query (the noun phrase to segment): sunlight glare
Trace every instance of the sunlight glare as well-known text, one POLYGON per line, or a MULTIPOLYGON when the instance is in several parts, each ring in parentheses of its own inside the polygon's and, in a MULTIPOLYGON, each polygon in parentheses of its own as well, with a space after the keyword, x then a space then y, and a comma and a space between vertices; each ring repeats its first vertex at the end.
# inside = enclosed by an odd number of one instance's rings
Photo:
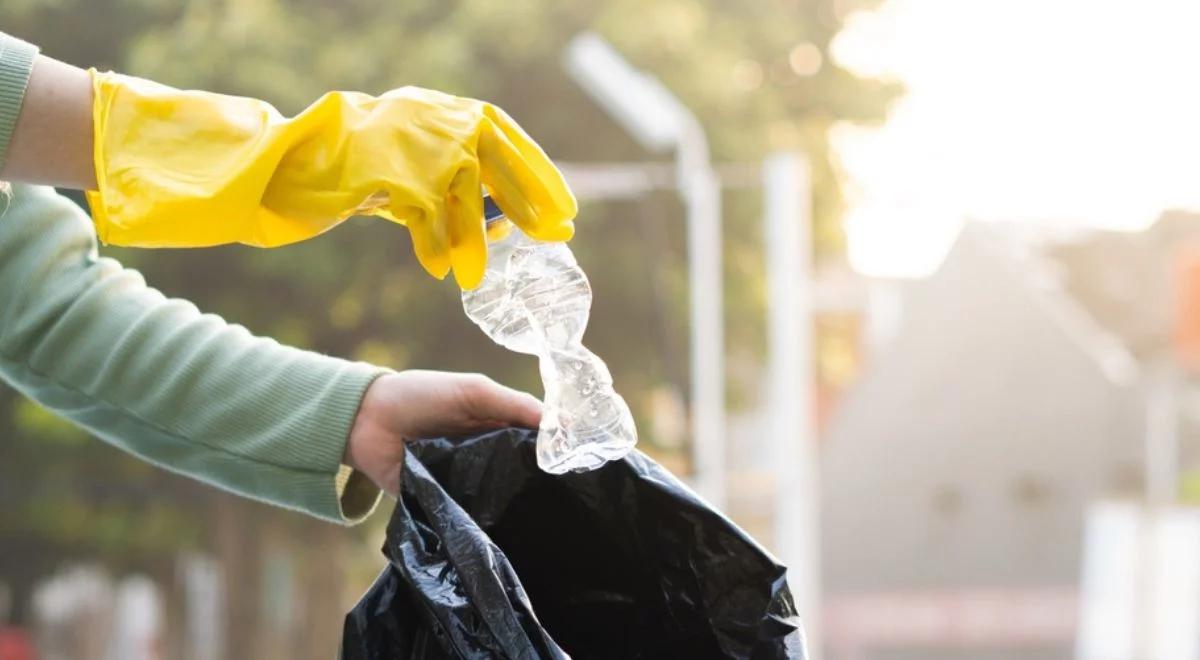
POLYGON ((1200 43, 1193 30, 1200 22, 1200 3, 1150 0, 1135 5, 1075 0, 887 0, 877 12, 854 12, 830 49, 835 62, 858 73, 900 80, 908 89, 882 127, 836 126, 832 138, 844 171, 849 206, 847 228, 855 268, 877 275, 917 277, 934 269, 964 218, 1032 222, 1137 230, 1146 227, 1166 208, 1200 208, 1200 43))

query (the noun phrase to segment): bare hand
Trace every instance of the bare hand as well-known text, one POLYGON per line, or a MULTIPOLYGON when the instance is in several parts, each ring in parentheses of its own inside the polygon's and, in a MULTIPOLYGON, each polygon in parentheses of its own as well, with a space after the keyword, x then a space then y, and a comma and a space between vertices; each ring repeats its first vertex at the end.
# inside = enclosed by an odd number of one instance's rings
POLYGON ((483 375, 412 370, 378 377, 367 390, 348 439, 343 462, 363 473, 381 488, 393 495, 398 493, 406 441, 420 438, 463 435, 512 426, 537 428, 541 418, 541 403, 533 396, 501 385, 483 375))

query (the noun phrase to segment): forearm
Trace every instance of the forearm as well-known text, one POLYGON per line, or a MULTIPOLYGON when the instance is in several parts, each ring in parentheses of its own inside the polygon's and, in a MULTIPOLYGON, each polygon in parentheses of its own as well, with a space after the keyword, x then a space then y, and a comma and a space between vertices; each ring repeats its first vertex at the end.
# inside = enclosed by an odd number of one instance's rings
POLYGON ((6 150, 0 153, 0 180, 42 184, 79 189, 95 189, 95 178, 93 161, 92 88, 90 77, 86 71, 38 54, 30 61, 31 47, 4 35, 0 35, 0 69, 4 73, 6 87, 1 93, 6 95, 9 107, 19 111, 11 125, 6 150))
POLYGON ((96 184, 92 154, 92 117, 91 108, 92 90, 89 74, 82 69, 39 55, 35 61, 17 122, 10 141, 7 157, 0 172, 0 179, 57 186, 76 189, 94 189, 96 184))

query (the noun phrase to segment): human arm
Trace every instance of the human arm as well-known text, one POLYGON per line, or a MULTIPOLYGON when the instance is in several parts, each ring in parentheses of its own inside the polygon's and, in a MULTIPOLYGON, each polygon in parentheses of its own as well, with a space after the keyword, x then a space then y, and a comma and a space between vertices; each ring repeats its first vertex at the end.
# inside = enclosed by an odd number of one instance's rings
POLYGON ((0 221, 0 376, 17 390, 110 443, 161 466, 248 497, 344 523, 360 520, 372 509, 379 492, 364 475, 341 465, 346 442, 367 386, 387 370, 287 347, 197 310, 189 302, 169 299, 145 284, 140 275, 96 254, 95 240, 86 215, 76 205, 48 188, 16 185, 0 221))
POLYGON ((484 186, 511 220, 537 240, 559 241, 571 239, 577 203, 561 174, 539 146, 503 110, 486 102, 408 86, 376 96, 353 92, 328 92, 294 117, 285 117, 269 104, 257 99, 183 90, 111 72, 84 71, 34 54, 30 45, 0 34, 0 44, 31 70, 25 109, 1 80, 0 97, 10 97, 6 107, 0 104, 0 123, 15 124, 9 163, 0 163, 0 175, 8 180, 84 187, 100 239, 106 243, 143 247, 200 247, 232 243, 271 247, 312 238, 354 215, 376 215, 408 227, 418 262, 439 279, 452 270, 460 286, 472 289, 482 277, 486 255, 481 193, 484 186))
POLYGON ((139 274, 98 256, 86 217, 73 203, 47 188, 18 185, 0 224, 0 379, 110 443, 154 463, 236 493, 338 522, 351 523, 366 517, 378 499, 378 486, 396 494, 406 439, 459 435, 507 426, 537 427, 541 414, 538 400, 477 375, 419 371, 395 372, 280 345, 147 287, 139 274))
POLYGON ((12 135, 6 146, 0 143, 0 153, 6 154, 0 165, 0 180, 42 184, 82 190, 95 188, 92 123, 92 84, 86 71, 39 54, 34 46, 0 33, 0 96, 6 96, 5 102, 0 102, 0 134, 12 135), (6 113, 10 130, 3 131, 6 113), (28 73, 27 81, 23 83, 26 69, 28 73))

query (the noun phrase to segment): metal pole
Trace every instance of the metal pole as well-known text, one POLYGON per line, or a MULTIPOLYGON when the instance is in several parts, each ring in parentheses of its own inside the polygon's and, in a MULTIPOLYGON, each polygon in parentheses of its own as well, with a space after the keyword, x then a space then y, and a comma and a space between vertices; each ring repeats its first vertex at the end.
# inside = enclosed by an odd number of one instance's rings
POLYGON ((725 502, 725 439, 721 237, 721 190, 711 161, 705 133, 697 118, 657 79, 632 67, 614 48, 595 33, 585 31, 573 38, 566 50, 564 63, 569 74, 619 123, 648 150, 661 151, 676 149, 676 183, 684 202, 688 219, 689 283, 690 287, 693 484, 717 508, 725 502))
POLYGON ((706 137, 698 121, 689 116, 681 134, 677 152, 678 186, 686 208, 688 240, 688 269, 690 293, 690 318, 691 406, 694 482, 696 490, 718 508, 723 508, 726 500, 725 411, 723 321, 723 277, 721 246, 721 188, 711 163, 706 137))
POLYGON ((1157 560, 1160 551, 1162 520, 1177 498, 1179 441, 1177 387, 1174 366, 1170 359, 1160 359, 1148 372, 1148 381, 1146 386, 1145 475, 1145 512, 1140 521, 1141 542, 1137 569, 1138 603, 1134 640, 1140 658, 1160 658, 1159 640, 1155 634, 1155 623, 1165 614, 1159 610, 1160 593, 1169 577, 1160 573, 1157 560))
POLYGON ((1145 466, 1145 482, 1147 503, 1151 506, 1169 506, 1175 503, 1178 490, 1178 464, 1179 442, 1177 389, 1178 385, 1174 367, 1170 360, 1163 360, 1149 370, 1149 380, 1147 384, 1145 466))
POLYGON ((768 427, 774 450, 773 455, 777 479, 774 534, 775 551, 788 569, 788 583, 805 627, 808 659, 815 660, 820 657, 820 561, 817 454, 814 415, 814 346, 812 325, 813 291, 811 284, 811 183, 808 165, 800 154, 783 152, 771 155, 764 163, 763 174, 765 218, 764 226, 768 303, 768 427))

